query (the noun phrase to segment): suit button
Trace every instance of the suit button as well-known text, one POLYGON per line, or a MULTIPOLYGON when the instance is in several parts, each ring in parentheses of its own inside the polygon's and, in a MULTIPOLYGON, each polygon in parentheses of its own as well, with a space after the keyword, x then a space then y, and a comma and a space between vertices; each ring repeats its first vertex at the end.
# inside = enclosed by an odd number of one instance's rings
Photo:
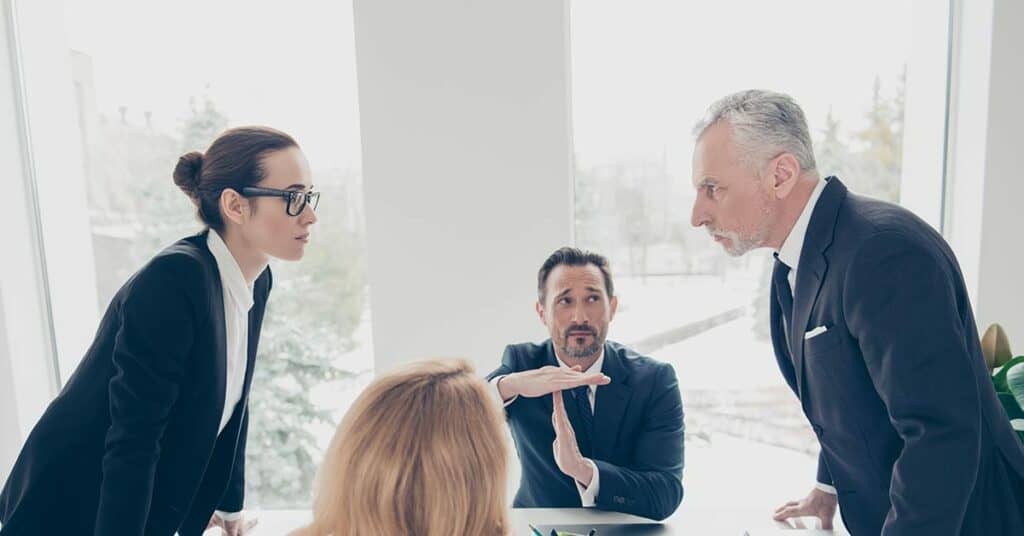
POLYGON ((811 426, 815 434, 820 438, 823 434, 823 430, 821 426, 815 424, 811 426))

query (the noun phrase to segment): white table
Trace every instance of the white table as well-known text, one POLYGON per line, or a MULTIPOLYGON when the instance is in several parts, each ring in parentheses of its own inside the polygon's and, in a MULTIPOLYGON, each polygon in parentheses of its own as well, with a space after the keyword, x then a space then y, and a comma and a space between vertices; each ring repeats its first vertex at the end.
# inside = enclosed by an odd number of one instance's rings
MULTIPOLYGON (((722 509, 690 508, 684 502, 683 506, 665 522, 662 533, 666 535, 727 536, 742 536, 749 532, 751 536, 774 535, 813 536, 836 535, 847 535, 844 530, 830 531, 807 529, 794 529, 789 525, 773 522, 770 516, 771 512, 759 509, 722 509)), ((571 509, 512 509, 510 518, 514 527, 513 536, 530 536, 529 524, 539 525, 562 524, 619 524, 650 523, 651 521, 631 515, 587 509, 571 509)), ((310 520, 310 511, 277 510, 251 513, 260 520, 252 536, 283 536, 310 520)), ((217 533, 211 530, 206 533, 212 536, 217 533)), ((836 523, 841 523, 837 515, 836 523)))
MULTIPOLYGON (((753 536, 765 534, 775 534, 801 536, 846 534, 846 531, 802 530, 794 529, 792 525, 774 522, 767 511, 746 509, 703 509, 686 507, 684 500, 684 505, 668 519, 663 522, 663 530, 659 532, 642 532, 645 536, 649 534, 714 536, 715 535, 742 536, 748 532, 753 536)), ((528 525, 589 524, 645 524, 653 521, 631 515, 587 509, 513 509, 511 517, 515 536, 532 534, 528 525)))

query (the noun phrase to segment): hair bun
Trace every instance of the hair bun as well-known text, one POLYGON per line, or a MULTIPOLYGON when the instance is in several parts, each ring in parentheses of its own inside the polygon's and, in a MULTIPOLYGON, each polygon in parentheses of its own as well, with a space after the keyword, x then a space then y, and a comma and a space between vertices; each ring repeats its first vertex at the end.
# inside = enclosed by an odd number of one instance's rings
POLYGON ((191 198, 195 199, 197 196, 203 160, 203 154, 197 151, 192 151, 180 157, 173 173, 173 178, 176 185, 191 198))

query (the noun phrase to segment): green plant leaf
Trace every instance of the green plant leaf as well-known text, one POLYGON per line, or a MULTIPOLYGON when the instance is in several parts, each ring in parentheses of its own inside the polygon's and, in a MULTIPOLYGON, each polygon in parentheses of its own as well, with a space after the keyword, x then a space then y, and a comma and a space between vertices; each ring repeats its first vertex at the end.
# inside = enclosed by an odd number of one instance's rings
POLYGON ((1024 363, 1018 363, 1014 364, 1008 364, 1003 367, 1006 372, 1006 381, 1009 392, 1013 395, 1020 407, 1024 409, 1024 363))
POLYGON ((1021 363, 1024 363, 1024 356, 1017 356, 1004 365, 996 371, 993 377, 994 386, 997 393, 1009 393, 1010 391, 1006 381, 1007 371, 1021 363))
POLYGON ((1011 421, 1015 419, 1024 419, 1024 411, 1011 394, 1007 393, 997 393, 998 397, 1011 421))

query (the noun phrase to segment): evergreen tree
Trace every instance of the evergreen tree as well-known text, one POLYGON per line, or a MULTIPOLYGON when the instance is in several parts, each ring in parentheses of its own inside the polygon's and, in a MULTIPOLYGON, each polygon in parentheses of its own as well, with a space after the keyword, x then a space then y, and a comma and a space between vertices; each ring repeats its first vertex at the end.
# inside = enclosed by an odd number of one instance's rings
POLYGON ((318 176, 317 183, 322 195, 315 240, 300 263, 274 263, 274 287, 266 316, 250 398, 250 423, 247 459, 247 503, 264 508, 306 508, 310 503, 313 480, 322 456, 316 433, 332 434, 340 416, 337 407, 319 408, 309 396, 313 388, 323 384, 351 380, 365 372, 338 366, 339 358, 354 348, 352 334, 361 322, 367 298, 365 253, 362 230, 345 224, 344 181, 358 180, 357 176, 328 177, 318 176))
POLYGON ((902 165, 902 150, 904 103, 904 75, 897 86, 895 97, 887 98, 883 95, 880 80, 876 77, 873 90, 872 105, 866 116, 867 124, 864 129, 854 134, 854 138, 863 146, 858 156, 858 175, 857 180, 858 192, 891 202, 898 202, 902 165))

